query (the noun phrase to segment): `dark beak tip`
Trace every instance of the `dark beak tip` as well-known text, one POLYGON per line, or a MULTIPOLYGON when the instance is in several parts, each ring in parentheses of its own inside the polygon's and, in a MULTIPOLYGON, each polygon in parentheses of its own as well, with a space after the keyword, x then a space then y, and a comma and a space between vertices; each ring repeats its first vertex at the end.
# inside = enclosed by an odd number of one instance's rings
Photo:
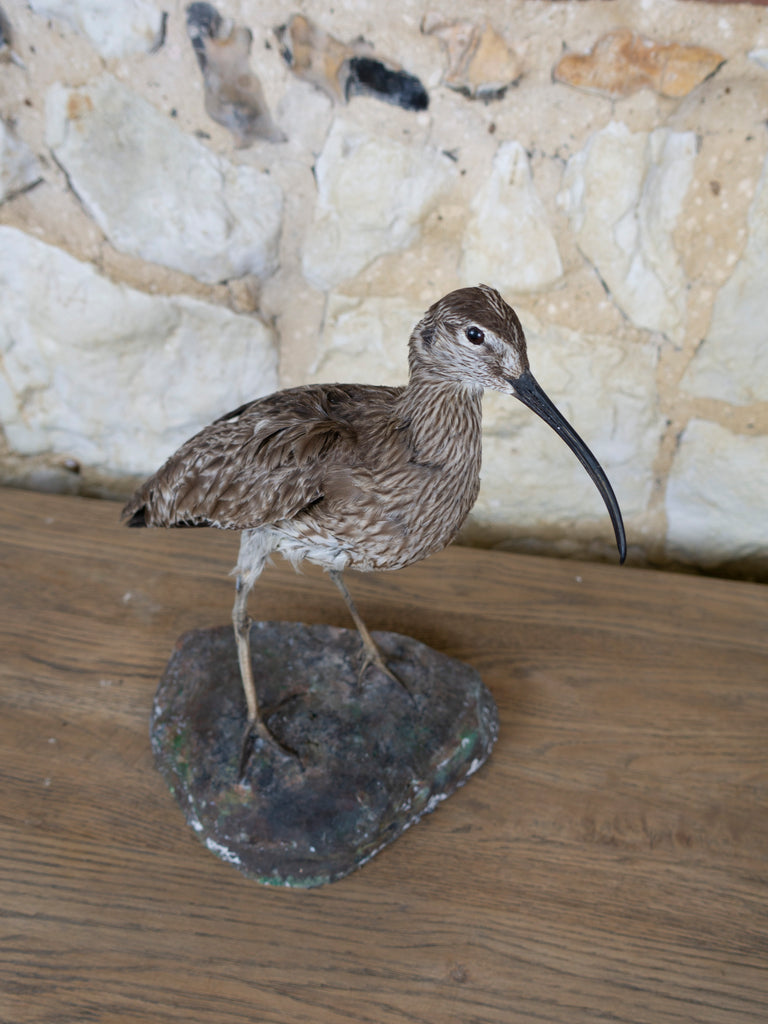
POLYGON ((625 532, 620 508, 616 497, 605 473, 594 455, 562 414, 543 391, 530 370, 526 370, 516 379, 509 379, 509 383, 513 386, 515 395, 518 399, 546 422, 561 438, 577 457, 597 487, 604 501, 612 523, 621 565, 625 562, 627 553, 625 532))
POLYGON ((624 565, 626 561, 628 551, 627 546, 627 541, 623 519, 618 501, 610 488, 610 495, 614 501, 606 502, 614 530, 615 538, 619 556, 619 564, 624 565))

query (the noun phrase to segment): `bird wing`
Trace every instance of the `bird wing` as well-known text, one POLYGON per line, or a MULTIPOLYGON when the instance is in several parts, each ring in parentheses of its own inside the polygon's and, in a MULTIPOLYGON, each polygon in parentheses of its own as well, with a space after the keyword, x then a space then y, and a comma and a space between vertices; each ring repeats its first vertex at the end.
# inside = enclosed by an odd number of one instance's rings
POLYGON ((186 442, 131 498, 122 512, 131 525, 172 526, 211 526, 243 530, 294 517, 323 499, 330 470, 336 488, 346 466, 352 472, 358 457, 358 438, 354 423, 358 410, 371 403, 377 407, 384 391, 394 393, 395 389, 362 386, 312 385, 276 393, 245 405, 218 419, 186 442))

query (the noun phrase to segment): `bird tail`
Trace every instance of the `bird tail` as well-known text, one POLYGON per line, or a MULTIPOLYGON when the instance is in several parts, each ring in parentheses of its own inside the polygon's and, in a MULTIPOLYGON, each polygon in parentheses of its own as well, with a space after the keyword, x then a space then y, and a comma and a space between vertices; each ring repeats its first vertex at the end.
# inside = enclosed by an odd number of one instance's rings
POLYGON ((146 517, 146 506, 142 506, 138 508, 132 508, 130 503, 122 509, 121 518, 125 521, 124 525, 131 527, 135 527, 142 528, 147 526, 146 517))

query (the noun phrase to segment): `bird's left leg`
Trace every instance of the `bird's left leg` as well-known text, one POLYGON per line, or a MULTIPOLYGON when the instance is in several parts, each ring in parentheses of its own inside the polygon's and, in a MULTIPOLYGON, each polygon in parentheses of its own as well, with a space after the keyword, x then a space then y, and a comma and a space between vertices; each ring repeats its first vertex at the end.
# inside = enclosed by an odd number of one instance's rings
POLYGON ((364 659, 358 676, 361 681, 366 669, 373 665, 390 678, 409 693, 408 687, 385 663, 362 618, 357 610, 347 587, 339 570, 329 570, 329 575, 338 588, 343 598, 362 640, 364 651, 364 659))

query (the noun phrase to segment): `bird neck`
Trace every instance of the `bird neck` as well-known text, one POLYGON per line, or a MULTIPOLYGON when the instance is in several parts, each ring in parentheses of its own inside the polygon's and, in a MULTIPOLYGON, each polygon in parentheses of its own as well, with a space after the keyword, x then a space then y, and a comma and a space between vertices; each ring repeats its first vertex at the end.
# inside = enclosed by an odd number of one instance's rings
POLYGON ((481 445, 482 407, 482 387, 454 382, 436 381, 415 373, 402 393, 398 411, 403 422, 407 423, 411 441, 419 460, 444 464, 449 461, 465 463, 479 462, 481 445))

